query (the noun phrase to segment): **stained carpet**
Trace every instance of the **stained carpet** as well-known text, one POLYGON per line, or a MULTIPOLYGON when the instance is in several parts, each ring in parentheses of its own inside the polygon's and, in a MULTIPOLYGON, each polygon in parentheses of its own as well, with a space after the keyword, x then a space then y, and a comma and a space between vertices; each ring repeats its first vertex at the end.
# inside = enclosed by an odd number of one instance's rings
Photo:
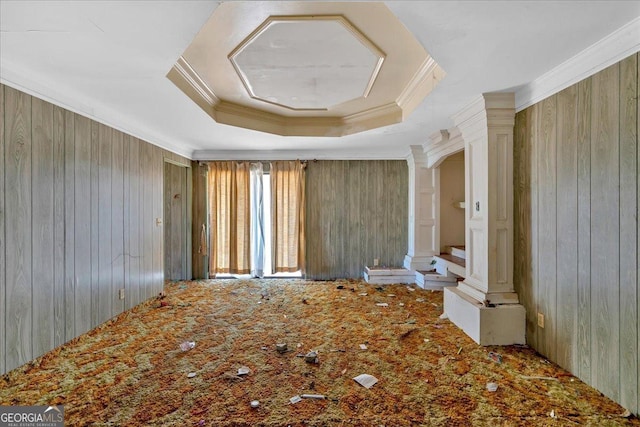
POLYGON ((167 283, 164 296, 150 300, 0 378, 0 405, 64 405, 66 426, 128 426, 171 425, 182 426, 539 426, 584 425, 601 426, 640 425, 640 421, 615 403, 526 346, 480 347, 448 320, 441 319, 443 294, 400 284, 378 287, 359 281, 318 282, 268 279, 264 280, 216 280, 167 283), (363 386, 353 379, 363 373, 379 379, 370 389, 363 386), (291 397, 321 394, 325 399, 305 398, 291 404, 291 397), (309 363, 304 356, 316 350, 318 363, 309 363), (194 342, 196 346, 183 352, 180 348, 182 342, 194 342), (287 344, 287 352, 278 352, 275 344, 287 344), (488 382, 498 384, 495 391, 486 390, 488 382), (239 368, 248 368, 248 374, 238 375, 239 368))

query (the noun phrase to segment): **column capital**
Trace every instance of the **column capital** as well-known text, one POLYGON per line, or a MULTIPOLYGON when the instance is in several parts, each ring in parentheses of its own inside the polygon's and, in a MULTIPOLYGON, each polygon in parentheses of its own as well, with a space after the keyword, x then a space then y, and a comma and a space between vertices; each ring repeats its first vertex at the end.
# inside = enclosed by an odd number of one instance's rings
POLYGON ((423 145, 426 157, 426 166, 429 168, 437 168, 449 156, 453 154, 464 150, 464 141, 459 129, 456 127, 446 130, 441 130, 432 134, 430 137, 430 141, 423 145))
POLYGON ((479 96, 453 117, 454 122, 460 131, 465 141, 472 141, 483 137, 487 138, 489 129, 495 126, 507 126, 513 128, 515 121, 515 93, 486 93, 479 96))
POLYGON ((410 145, 410 151, 406 158, 408 164, 412 164, 421 167, 425 167, 426 163, 426 156, 422 146, 420 145, 410 145))

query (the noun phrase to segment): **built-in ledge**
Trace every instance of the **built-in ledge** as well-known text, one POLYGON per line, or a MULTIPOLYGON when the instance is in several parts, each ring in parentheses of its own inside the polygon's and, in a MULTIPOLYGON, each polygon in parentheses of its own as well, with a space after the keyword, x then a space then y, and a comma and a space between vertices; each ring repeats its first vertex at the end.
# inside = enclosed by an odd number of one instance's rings
POLYGON ((502 345, 525 344, 525 307, 519 304, 507 304, 488 307, 457 288, 444 288, 444 304, 448 318, 468 335, 477 343, 481 345, 502 345))

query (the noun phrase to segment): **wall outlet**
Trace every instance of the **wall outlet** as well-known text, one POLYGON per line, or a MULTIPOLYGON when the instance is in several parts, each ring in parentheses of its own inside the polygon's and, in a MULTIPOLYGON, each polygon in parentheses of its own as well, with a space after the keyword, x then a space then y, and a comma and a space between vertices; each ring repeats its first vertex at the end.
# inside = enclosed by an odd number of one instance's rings
POLYGON ((373 261, 373 265, 376 266, 380 265, 379 264, 379 259, 377 258, 376 257, 373 261))
POLYGON ((121 289, 119 289, 119 298, 120 300, 124 300, 125 298, 125 289, 123 288, 121 289))
POLYGON ((537 323, 540 328, 544 328, 544 316, 542 313, 538 313, 537 316, 537 323))

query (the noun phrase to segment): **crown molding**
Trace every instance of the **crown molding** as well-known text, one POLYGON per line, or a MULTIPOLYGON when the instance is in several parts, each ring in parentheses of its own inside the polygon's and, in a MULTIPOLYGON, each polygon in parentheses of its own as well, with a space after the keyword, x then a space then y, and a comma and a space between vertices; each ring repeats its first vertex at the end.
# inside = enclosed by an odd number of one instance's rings
POLYGON ((129 117, 125 116, 106 106, 97 104, 94 100, 79 92, 60 87, 60 85, 51 83, 41 76, 37 76, 30 72, 3 59, 0 65, 0 82, 15 89, 105 125, 156 146, 192 160, 192 150, 180 146, 179 142, 175 143, 168 141, 149 130, 142 124, 133 122, 129 117))
POLYGON ((526 85, 516 92, 515 102, 516 111, 520 111, 616 63, 640 50, 640 16, 584 50, 526 85))
POLYGON ((407 84, 397 99, 397 103, 406 115, 410 114, 425 98, 435 87, 439 81, 443 79, 446 74, 443 69, 439 66, 431 56, 427 54, 427 57, 416 71, 411 79, 407 84))
POLYGON ((331 152, 318 150, 283 150, 267 151, 253 150, 249 151, 243 150, 197 150, 193 152, 193 160, 199 161, 218 160, 250 160, 257 161, 280 160, 390 160, 406 160, 407 156, 405 151, 393 151, 350 150, 341 151, 339 150, 331 150, 331 152))

